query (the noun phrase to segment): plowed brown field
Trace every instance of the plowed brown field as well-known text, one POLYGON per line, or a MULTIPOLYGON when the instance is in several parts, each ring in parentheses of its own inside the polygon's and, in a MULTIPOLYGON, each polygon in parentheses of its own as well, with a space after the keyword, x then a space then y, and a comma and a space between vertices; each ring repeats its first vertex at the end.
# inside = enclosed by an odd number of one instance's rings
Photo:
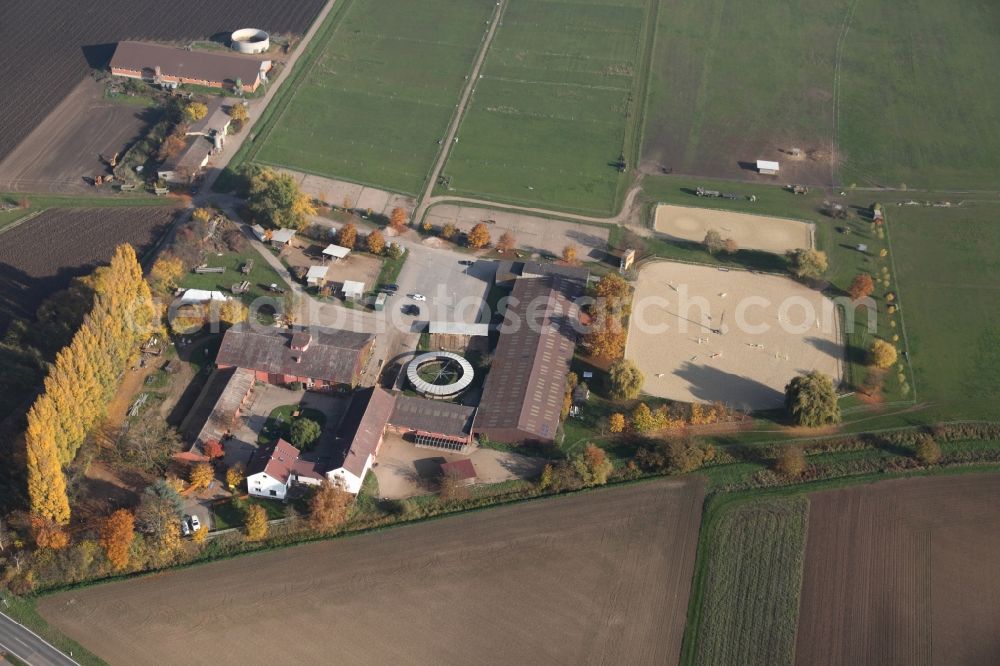
POLYGON ((125 242, 131 243, 140 255, 151 247, 170 223, 175 209, 167 207, 128 206, 80 209, 50 209, 3 233, 0 237, 0 331, 4 330, 9 316, 32 317, 39 302, 56 291, 66 288, 73 278, 88 273, 95 267, 110 260, 116 246, 125 242))
POLYGON ((664 664, 678 661, 705 487, 699 480, 664 480, 505 507, 362 536, 263 553, 132 581, 118 582, 41 598, 38 608, 48 621, 112 664, 209 664, 232 663, 310 664, 578 664, 589 663, 664 664))
POLYGON ((184 40, 202 39, 246 27, 260 28, 275 33, 304 33, 323 5, 325 0, 297 0, 293 2, 266 2, 262 0, 213 0, 209 2, 155 2, 151 0, 107 0, 103 2, 71 2, 64 0, 39 0, 30 2, 4 2, 0 33, 0 89, 6 102, 0 115, 0 159, 6 156, 77 84, 91 67, 105 67, 117 41, 128 39, 184 40))
POLYGON ((980 474, 900 480, 821 493, 812 496, 795 661, 803 666, 828 664, 879 665, 930 664, 995 665, 1000 657, 1000 570, 997 566, 1000 547, 1000 474, 980 474))

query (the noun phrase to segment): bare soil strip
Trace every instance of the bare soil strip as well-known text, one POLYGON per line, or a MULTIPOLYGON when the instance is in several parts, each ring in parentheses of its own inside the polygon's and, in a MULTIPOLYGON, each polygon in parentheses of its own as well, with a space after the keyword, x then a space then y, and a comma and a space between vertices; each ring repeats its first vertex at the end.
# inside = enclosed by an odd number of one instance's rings
POLYGON ((705 488, 698 479, 658 481, 505 507, 357 537, 268 552, 132 581, 112 583, 46 597, 38 603, 44 618, 112 664, 216 663, 328 663, 333 653, 342 664, 418 663, 453 664, 540 663, 595 663, 664 664, 678 660, 705 488))
POLYGON ((973 474, 900 480, 819 493, 812 497, 795 661, 800 665, 845 664, 996 664, 1000 649, 1000 572, 995 565, 1000 551, 1000 474, 973 474))

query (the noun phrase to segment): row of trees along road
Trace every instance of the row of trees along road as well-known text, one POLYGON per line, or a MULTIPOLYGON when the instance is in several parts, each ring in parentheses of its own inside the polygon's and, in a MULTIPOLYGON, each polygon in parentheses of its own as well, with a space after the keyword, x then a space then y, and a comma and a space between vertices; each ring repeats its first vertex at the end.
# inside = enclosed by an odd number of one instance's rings
POLYGON ((29 411, 26 435, 28 489, 31 513, 58 524, 67 524, 71 516, 62 468, 72 461, 88 433, 102 418, 135 349, 149 335, 155 312, 150 292, 132 246, 124 243, 117 248, 109 266, 96 270, 93 279, 95 297, 92 309, 68 346, 58 353, 44 382, 44 393, 39 396, 29 411))

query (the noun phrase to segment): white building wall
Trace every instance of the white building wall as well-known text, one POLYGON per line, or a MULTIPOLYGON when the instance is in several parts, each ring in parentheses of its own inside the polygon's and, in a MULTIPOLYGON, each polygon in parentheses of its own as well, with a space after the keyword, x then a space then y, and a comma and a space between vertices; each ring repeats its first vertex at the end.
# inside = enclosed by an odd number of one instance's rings
POLYGON ((335 485, 355 495, 360 491, 364 477, 370 469, 373 462, 373 456, 369 455, 363 469, 360 478, 344 468, 338 468, 327 472, 327 478, 335 485))
POLYGON ((261 472, 247 477, 247 484, 249 494, 266 498, 284 500, 287 489, 285 485, 278 480, 271 477, 265 472, 261 472))

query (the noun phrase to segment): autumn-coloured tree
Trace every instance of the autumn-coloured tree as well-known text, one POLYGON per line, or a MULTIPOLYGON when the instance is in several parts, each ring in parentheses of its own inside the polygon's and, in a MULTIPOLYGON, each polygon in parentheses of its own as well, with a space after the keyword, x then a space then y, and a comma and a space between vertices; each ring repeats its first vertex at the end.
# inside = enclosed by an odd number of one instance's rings
POLYGON ((654 429, 656 425, 656 419, 651 409, 644 403, 639 403, 632 412, 631 417, 631 429, 635 432, 640 433, 647 432, 654 429))
POLYGON ((774 470, 785 477, 799 477, 806 470, 806 461, 804 453, 800 446, 789 445, 783 445, 779 451, 774 463, 774 470))
POLYGON ((628 284, 625 279, 616 273, 608 273, 599 280, 595 286, 595 292, 598 297, 605 299, 614 306, 620 304, 629 296, 630 290, 628 284))
POLYGON ((223 457, 224 453, 224 448, 221 442, 215 439, 207 440, 202 448, 204 455, 211 460, 223 457))
POLYGON ((889 368, 896 363, 898 356, 895 346, 885 340, 878 338, 874 342, 870 351, 871 362, 876 368, 883 369, 889 368))
POLYGON ((223 302, 219 309, 219 320, 223 323, 229 326, 233 326, 248 320, 249 316, 249 309, 243 302, 236 298, 230 298, 223 302))
POLYGON ((236 463, 226 470, 226 483, 229 488, 236 488, 242 483, 245 478, 245 469, 242 463, 236 463))
POLYGON ((249 116, 246 104, 243 104, 238 102, 231 105, 229 109, 229 116, 235 121, 242 124, 249 120, 249 116))
POLYGON ((369 252, 375 255, 381 255, 384 251, 386 246, 385 239, 382 233, 378 230, 374 230, 368 234, 366 244, 369 252))
POLYGON ((68 547, 70 542, 69 535, 62 524, 42 516, 32 514, 29 520, 30 532, 35 545, 40 549, 62 550, 68 547))
POLYGON ((571 462, 577 474, 586 486, 605 485, 613 470, 613 466, 604 450, 589 442, 584 451, 573 456, 571 462))
POLYGON ((164 139, 160 146, 157 157, 162 161, 177 157, 184 149, 186 145, 186 141, 182 135, 173 132, 164 139))
POLYGON ((353 495, 334 486, 328 482, 324 482, 310 499, 309 508, 309 523, 312 528, 318 531, 325 532, 337 529, 347 521, 354 499, 353 495))
POLYGON ((247 206, 253 216, 263 224, 275 228, 288 228, 300 230, 306 226, 309 217, 317 213, 310 198, 302 192, 292 176, 269 169, 261 169, 251 173, 248 187, 247 206))
POLYGON ((488 227, 485 223, 481 222, 475 225, 468 233, 466 237, 466 243, 469 248, 478 249, 484 248, 489 244, 491 239, 488 227))
POLYGON ((939 444, 929 435, 920 435, 920 437, 914 447, 914 455, 918 461, 925 465, 933 465, 939 463, 941 456, 941 450, 939 444))
POLYGON ((170 564, 174 560, 181 545, 180 525, 182 504, 180 496, 167 480, 161 479, 145 490, 135 516, 136 526, 146 535, 145 542, 149 567, 157 568, 170 564))
POLYGON ((29 411, 26 438, 27 480, 30 508, 33 514, 63 526, 69 522, 70 512, 65 480, 60 463, 55 441, 55 415, 51 400, 44 395, 38 399, 29 411))
POLYGON ((453 223, 449 222, 444 224, 441 230, 440 235, 442 239, 450 240, 454 238, 458 232, 457 227, 453 223))
POLYGON ((874 292, 875 286, 871 275, 867 273, 862 273, 855 276, 852 282, 848 288, 848 293, 853 300, 857 300, 868 297, 874 292))
POLYGON ((100 528, 100 544, 113 568, 119 571, 124 570, 129 564, 131 546, 134 539, 134 515, 126 509, 119 509, 106 518, 100 528))
POLYGON ((390 218, 390 226, 398 232, 404 231, 407 228, 408 216, 404 208, 397 207, 391 211, 390 218))
POLYGON ((591 355, 598 358, 613 359, 620 358, 624 352, 627 335, 619 319, 611 314, 605 314, 592 323, 591 329, 584 337, 584 343, 591 355))
POLYGON ((822 251, 811 249, 797 249, 788 253, 789 267, 793 275, 800 278, 818 279, 828 270, 828 261, 826 253, 822 251))
POLYGON ((206 488, 211 484, 214 479, 214 471, 210 463, 203 462, 193 464, 189 473, 189 481, 192 488, 196 490, 206 488))
POLYGON ((337 245, 354 250, 357 240, 357 227, 352 223, 346 223, 337 232, 335 236, 335 241, 337 245))
POLYGON ((563 248, 562 257, 563 262, 570 265, 576 265, 578 262, 578 251, 576 245, 568 244, 563 248))
POLYGON ((168 253, 160 256, 152 266, 149 276, 149 282, 153 291, 159 294, 170 294, 175 290, 184 273, 184 265, 180 258, 172 254, 168 253))
POLYGON ((554 468, 552 464, 546 464, 541 473, 537 482, 538 488, 543 491, 547 489, 552 485, 554 473, 554 468))
POLYGON ((514 249, 516 245, 516 241, 514 236, 510 231, 505 231, 498 240, 496 244, 496 249, 501 253, 509 251, 514 249))
POLYGON ((723 244, 723 251, 727 254, 735 254, 739 251, 739 247, 736 241, 731 238, 726 238, 723 244))
POLYGON ((609 432, 617 434, 624 431, 626 423, 624 414, 615 412, 611 414, 608 419, 609 432))
POLYGON ((641 390, 644 380, 644 376, 640 369, 631 361, 627 359, 621 359, 613 364, 609 369, 609 385, 611 397, 616 400, 630 400, 636 398, 641 390))
POLYGON ((252 504, 245 510, 244 521, 244 526, 247 539, 251 541, 258 541, 266 538, 268 531, 268 520, 266 510, 261 506, 257 504, 252 504))
POLYGON ((189 123, 198 121, 204 118, 207 114, 208 109, 206 104, 201 102, 193 101, 184 106, 183 113, 184 120, 189 123))
POLYGON ((708 252, 713 255, 718 253, 724 249, 725 242, 720 232, 714 229, 709 229, 706 234, 703 241, 703 245, 708 252))

